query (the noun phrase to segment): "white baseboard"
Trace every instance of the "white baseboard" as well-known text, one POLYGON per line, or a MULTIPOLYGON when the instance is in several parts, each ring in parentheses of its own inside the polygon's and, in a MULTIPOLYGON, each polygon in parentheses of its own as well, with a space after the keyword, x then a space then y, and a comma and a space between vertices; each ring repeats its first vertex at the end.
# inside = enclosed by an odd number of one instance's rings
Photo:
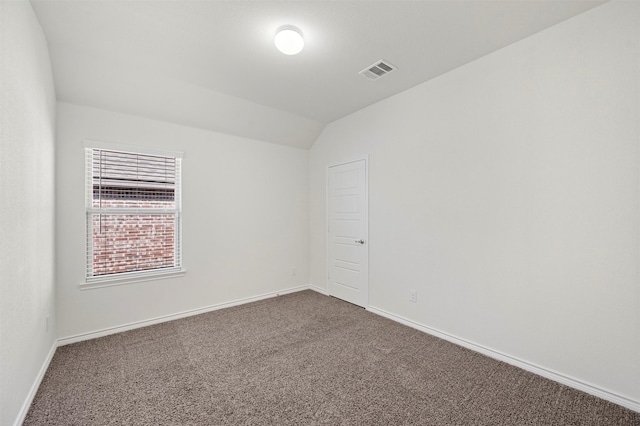
POLYGON ((477 344, 441 331, 427 326, 375 307, 370 306, 366 309, 371 312, 426 333, 438 337, 487 356, 504 362, 535 374, 557 382, 619 405, 634 411, 640 412, 640 401, 636 401, 617 394, 608 390, 592 385, 556 372, 477 344))
POLYGON ((52 346, 31 387, 20 410, 17 418, 15 422, 14 421, 14 426, 20 426, 24 421, 32 403, 45 374, 54 355, 57 348, 57 343, 55 340, 52 346))
POLYGON ((314 291, 327 296, 329 295, 328 291, 325 289, 314 285, 310 283, 308 288, 314 291))
POLYGON ((250 297, 235 300, 185 311, 130 323, 66 337, 58 339, 58 346, 62 346, 126 331, 187 317, 217 310, 261 300, 282 295, 309 289, 309 285, 303 285, 250 297))

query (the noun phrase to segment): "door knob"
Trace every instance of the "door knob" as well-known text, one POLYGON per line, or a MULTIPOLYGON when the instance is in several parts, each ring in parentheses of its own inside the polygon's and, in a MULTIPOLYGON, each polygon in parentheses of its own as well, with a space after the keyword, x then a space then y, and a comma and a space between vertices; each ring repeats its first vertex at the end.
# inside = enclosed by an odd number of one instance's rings
POLYGON ((360 240, 356 240, 355 242, 360 244, 364 244, 366 242, 362 239, 360 240))

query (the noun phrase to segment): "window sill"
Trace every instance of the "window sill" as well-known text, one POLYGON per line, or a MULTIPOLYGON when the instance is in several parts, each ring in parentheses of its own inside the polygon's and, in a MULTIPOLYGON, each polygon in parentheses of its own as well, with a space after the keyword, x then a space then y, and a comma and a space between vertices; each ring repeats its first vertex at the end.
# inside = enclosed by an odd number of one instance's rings
POLYGON ((130 284, 134 283, 174 278, 183 276, 187 273, 185 269, 180 269, 178 270, 174 270, 163 272, 137 273, 126 276, 94 278, 89 281, 81 282, 79 286, 81 290, 86 290, 130 284))

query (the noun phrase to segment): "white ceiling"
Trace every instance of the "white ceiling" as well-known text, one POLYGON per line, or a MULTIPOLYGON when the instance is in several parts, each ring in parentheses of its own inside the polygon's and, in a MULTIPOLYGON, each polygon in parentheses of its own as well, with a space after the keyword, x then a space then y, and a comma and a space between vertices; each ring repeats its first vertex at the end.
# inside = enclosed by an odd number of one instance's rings
POLYGON ((115 1, 31 0, 49 44, 58 99, 248 137, 304 148, 310 147, 327 123, 437 76, 603 3, 599 0, 428 0, 398 1, 115 1), (305 49, 297 56, 287 56, 278 52, 272 43, 276 27, 286 24, 299 26, 305 37, 305 49), (385 59, 399 68, 377 81, 368 80, 357 72, 380 59, 385 59))

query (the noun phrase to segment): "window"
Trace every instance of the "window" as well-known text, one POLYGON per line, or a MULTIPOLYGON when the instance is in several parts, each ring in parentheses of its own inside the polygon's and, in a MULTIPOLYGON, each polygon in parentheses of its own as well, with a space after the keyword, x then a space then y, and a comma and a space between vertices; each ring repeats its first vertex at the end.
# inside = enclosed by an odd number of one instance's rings
POLYGON ((181 271, 181 154, 172 153, 170 155, 117 149, 86 147, 86 238, 87 242, 86 283, 140 278, 181 271))

